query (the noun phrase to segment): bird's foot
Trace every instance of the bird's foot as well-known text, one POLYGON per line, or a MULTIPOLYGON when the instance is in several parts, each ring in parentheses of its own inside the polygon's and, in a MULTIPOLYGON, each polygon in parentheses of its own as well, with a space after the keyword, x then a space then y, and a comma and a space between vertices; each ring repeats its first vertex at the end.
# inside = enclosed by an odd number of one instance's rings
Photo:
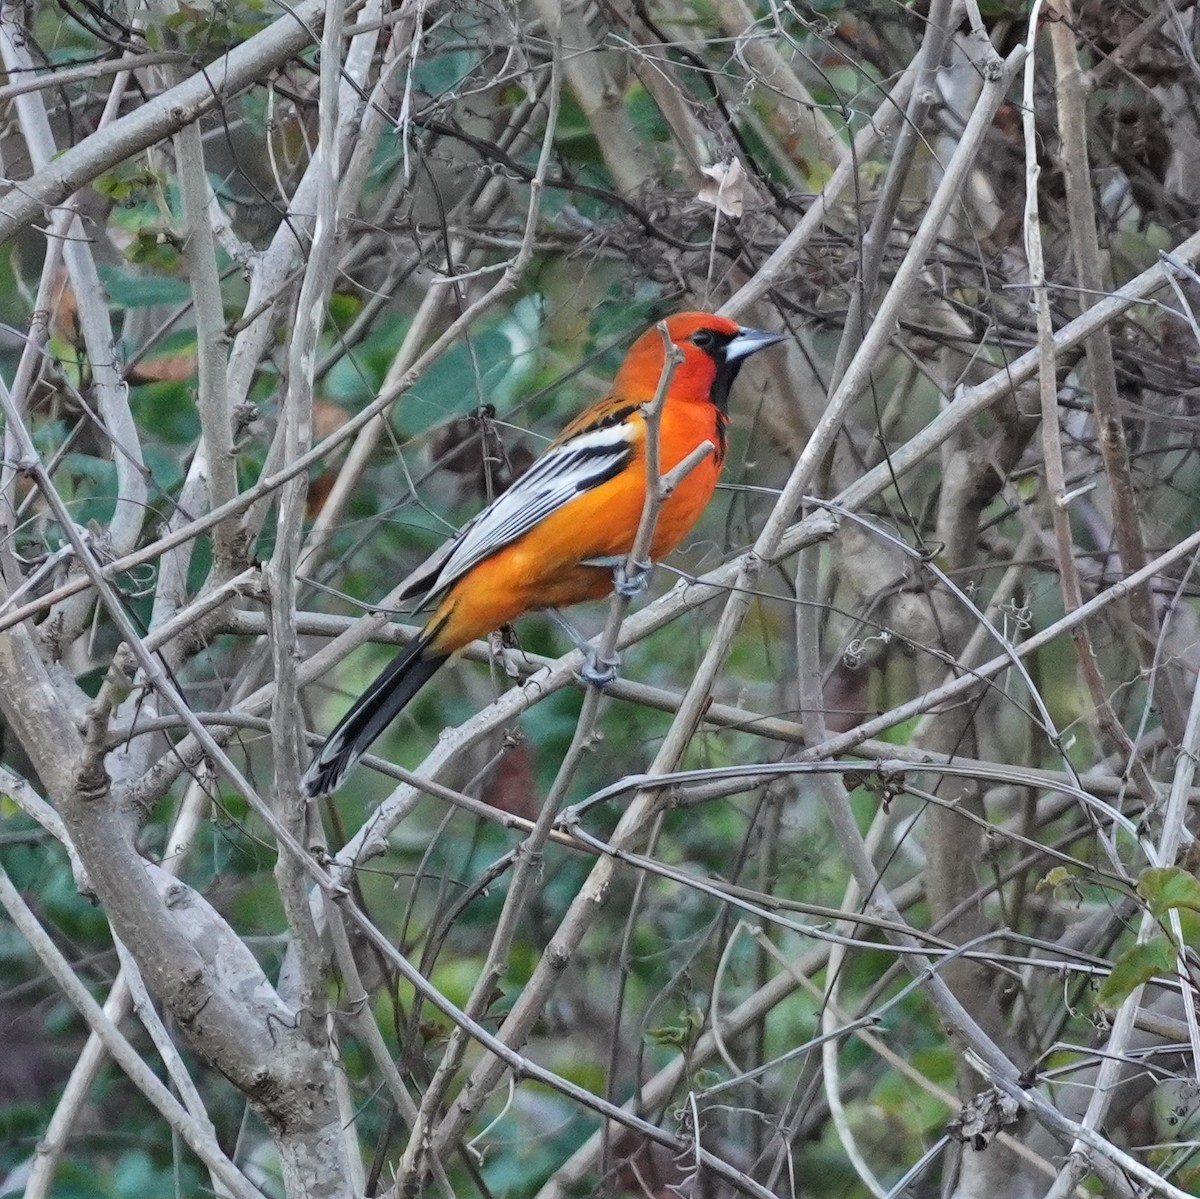
POLYGON ((587 685, 604 689, 610 686, 618 678, 619 657, 602 658, 593 647, 586 646, 584 662, 576 674, 580 681, 587 685))
POLYGON ((616 655, 608 658, 602 657, 594 646, 582 637, 564 617, 555 608, 546 609, 548 615, 563 629, 577 649, 583 653, 584 660, 576 676, 583 684, 606 688, 617 679, 619 659, 616 655))
POLYGON ((647 587, 652 563, 634 563, 631 569, 623 560, 614 570, 614 588, 617 593, 626 598, 633 598, 647 587))

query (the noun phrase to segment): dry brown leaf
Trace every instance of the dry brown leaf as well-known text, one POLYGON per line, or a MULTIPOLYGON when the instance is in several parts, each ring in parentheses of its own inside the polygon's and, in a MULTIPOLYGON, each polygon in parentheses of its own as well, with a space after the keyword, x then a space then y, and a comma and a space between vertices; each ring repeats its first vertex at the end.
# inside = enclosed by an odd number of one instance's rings
POLYGON ((760 200, 753 184, 737 158, 728 162, 706 166, 701 169, 705 180, 696 196, 700 202, 714 207, 724 215, 737 218, 742 216, 747 207, 760 207, 760 200))

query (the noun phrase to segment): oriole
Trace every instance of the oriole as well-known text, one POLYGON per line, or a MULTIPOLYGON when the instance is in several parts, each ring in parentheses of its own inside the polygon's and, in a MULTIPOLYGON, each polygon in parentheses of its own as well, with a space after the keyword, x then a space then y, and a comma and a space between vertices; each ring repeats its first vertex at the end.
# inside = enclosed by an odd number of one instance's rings
MULTIPOLYGON (((614 571, 630 552, 646 501, 645 406, 653 399, 664 369, 665 355, 661 333, 653 326, 634 342, 617 374, 611 392, 572 421, 523 476, 466 525, 413 575, 400 598, 437 604, 419 637, 383 670, 342 719, 307 769, 302 786, 313 797, 331 792, 399 712, 453 653, 525 613, 603 598, 615 588, 614 571)), ((715 449, 681 479, 659 511, 649 553, 654 562, 678 547, 712 497, 725 458, 729 391, 742 364, 754 352, 783 340, 780 334, 740 327, 728 318, 704 312, 685 312, 665 321, 669 338, 683 355, 670 381, 661 412, 658 437, 659 469, 665 475, 707 440, 715 449)))

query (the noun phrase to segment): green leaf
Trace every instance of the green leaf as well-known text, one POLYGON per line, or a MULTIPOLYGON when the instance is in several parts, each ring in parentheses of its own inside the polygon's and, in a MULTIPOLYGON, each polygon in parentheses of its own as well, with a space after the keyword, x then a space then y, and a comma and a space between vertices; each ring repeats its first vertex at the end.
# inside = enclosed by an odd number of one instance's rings
POLYGON ((176 305, 187 301, 192 294, 186 280, 158 275, 147 275, 108 265, 99 265, 98 270, 104 287, 114 302, 124 308, 130 309, 160 305, 176 305))
MULTIPOLYGON (((130 262, 146 267, 169 272, 177 269, 181 266, 178 250, 167 235, 160 230, 145 226, 138 229, 126 252, 126 257, 130 262)), ((126 303, 126 308, 138 305, 126 303)), ((185 299, 188 285, 184 284, 185 299)), ((141 301, 143 307, 146 301, 141 301)))
POLYGON ((1158 975, 1171 973, 1175 969, 1176 955, 1172 942, 1164 935, 1157 935, 1144 942, 1130 947, 1117 958, 1111 972, 1096 998, 1096 1005, 1100 1007, 1112 1007, 1118 1005, 1137 987, 1158 975))
POLYGON ((164 183, 162 176, 148 169, 119 167, 115 170, 101 175, 93 183, 93 187, 102 194, 121 204, 127 203, 151 189, 159 187, 164 183))
POLYGON ((647 1029, 646 1036, 651 1043, 674 1048, 681 1048, 688 1043, 688 1034, 686 1030, 675 1026, 663 1026, 647 1029))
POLYGON ((1200 880, 1179 866, 1146 868, 1140 874, 1137 885, 1137 892, 1147 903, 1154 916, 1161 917, 1170 909, 1186 909, 1200 912, 1200 880))
POLYGON ((692 1043, 696 1033, 704 1024, 704 1015, 695 1005, 682 1012, 682 1024, 675 1026, 664 1026, 647 1030, 645 1035, 650 1042, 664 1046, 682 1048, 692 1043))
POLYGON ((1180 924, 1180 933, 1183 945, 1189 948, 1200 944, 1200 913, 1189 909, 1178 909, 1180 924))
POLYGON ((1060 865, 1052 869, 1036 884, 1035 893, 1041 893, 1047 891, 1054 891, 1060 886, 1075 878, 1073 872, 1065 866, 1060 865))

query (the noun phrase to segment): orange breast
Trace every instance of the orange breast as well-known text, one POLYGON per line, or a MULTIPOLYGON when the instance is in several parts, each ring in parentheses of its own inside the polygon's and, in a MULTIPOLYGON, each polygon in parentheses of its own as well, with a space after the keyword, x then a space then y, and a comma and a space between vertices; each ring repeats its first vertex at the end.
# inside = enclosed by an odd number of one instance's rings
MULTIPOLYGON (((589 559, 621 556, 630 552, 645 503, 645 457, 639 446, 627 467, 617 476, 569 501, 517 540, 481 562, 453 586, 439 604, 430 624, 448 618, 435 643, 439 651, 451 652, 532 610, 564 606, 609 595, 613 585, 612 569, 579 565, 589 559)), ((660 509, 651 548, 651 559, 656 561, 673 551, 688 534, 711 498, 721 471, 717 453, 710 454, 681 481, 660 509)), ((660 471, 666 474, 705 439, 719 452, 723 449, 722 415, 708 402, 677 402, 666 405, 660 430, 660 471)))

